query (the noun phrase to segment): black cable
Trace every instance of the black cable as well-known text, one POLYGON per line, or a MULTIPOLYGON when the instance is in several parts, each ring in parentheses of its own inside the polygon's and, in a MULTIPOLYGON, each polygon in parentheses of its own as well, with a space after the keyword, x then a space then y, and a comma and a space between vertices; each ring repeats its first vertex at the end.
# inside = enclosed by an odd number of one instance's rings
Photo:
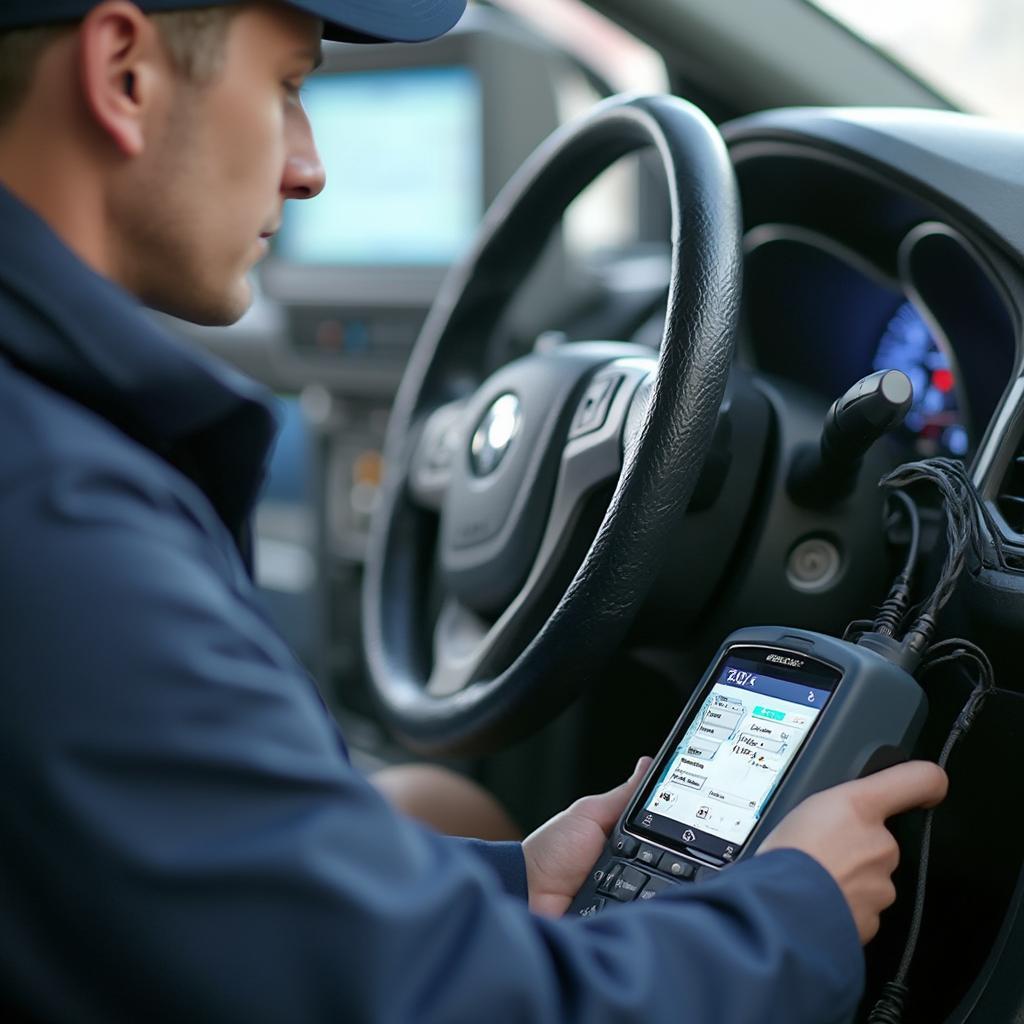
MULTIPOLYGON (((926 810, 922 831, 913 911, 904 950, 895 977, 883 986, 882 992, 868 1016, 867 1024, 901 1024, 904 1008, 909 991, 906 981, 916 951, 923 919, 932 831, 935 808, 926 810)), ((973 661, 978 673, 970 694, 948 735, 937 762, 944 770, 956 744, 971 727, 985 699, 994 688, 995 680, 991 662, 981 649, 969 641, 957 638, 940 642, 931 648, 918 674, 923 675, 942 665, 966 660, 973 661)))
POLYGON ((892 638, 905 617, 910 598, 912 580, 915 567, 918 559, 920 540, 920 517, 916 504, 911 497, 901 490, 893 490, 889 496, 902 505, 908 519, 910 534, 903 568, 895 579, 887 597, 880 607, 872 626, 873 631, 892 638))
MULTIPOLYGON (((989 562, 983 539, 989 538, 998 568, 1008 567, 999 527, 960 461, 940 458, 909 463, 897 468, 879 482, 903 503, 912 524, 906 563, 871 626, 879 644, 885 636, 892 642, 905 621, 912 620, 897 651, 910 656, 905 664, 924 656, 917 673, 919 677, 941 666, 955 663, 965 670, 964 661, 973 664, 972 689, 946 739, 937 762, 944 770, 955 746, 970 727, 995 681, 992 664, 986 654, 972 642, 957 638, 929 645, 939 612, 950 599, 971 554, 981 567, 989 562), (920 538, 920 517, 915 503, 902 489, 925 483, 939 491, 945 522, 946 556, 932 593, 908 612, 910 585, 920 538)), ((923 919, 934 814, 934 808, 924 813, 914 903, 905 946, 895 977, 884 986, 868 1018, 868 1024, 900 1024, 909 990, 906 981, 918 944, 923 919)), ((848 627, 847 636, 865 622, 856 622, 848 627)))
POLYGON ((978 559, 981 564, 986 564, 987 560, 981 543, 980 526, 983 525, 995 553, 995 568, 1008 569, 1008 561, 1001 532, 992 513, 971 479, 963 463, 958 460, 945 458, 932 460, 942 464, 947 472, 959 480, 964 491, 970 499, 975 516, 981 517, 973 538, 978 559))
MULTIPOLYGON (((897 493, 910 486, 927 483, 939 491, 945 517, 946 557, 932 594, 918 608, 913 622, 904 637, 904 647, 913 652, 922 653, 928 646, 939 613, 951 597, 961 573, 966 566, 968 553, 973 553, 979 564, 986 564, 986 553, 982 538, 986 535, 991 539, 997 565, 1004 567, 1006 563, 1005 554, 997 525, 960 462, 952 459, 937 458, 904 464, 880 480, 880 485, 897 493)), ((893 637, 899 625, 891 613, 881 618, 879 633, 893 637)))
POLYGON ((921 527, 919 514, 916 504, 910 496, 902 491, 896 490, 889 495, 903 505, 910 525, 910 533, 904 567, 901 576, 911 577, 917 562, 919 551, 921 527))
MULTIPOLYGON (((935 808, 930 808, 926 811, 922 830, 918 872, 914 908, 907 939, 894 982, 905 985, 906 978, 918 944, 923 916, 933 820, 935 808)), ((984 691, 974 691, 966 703, 955 725, 948 735, 937 761, 938 766, 945 769, 952 751, 956 744, 962 737, 968 726, 963 723, 963 719, 974 702, 975 693, 984 691)), ((976 707, 970 716, 973 721, 976 707)))
POLYGON ((984 650, 972 642, 959 638, 951 638, 932 645, 920 670, 921 675, 931 671, 943 664, 963 658, 974 661, 978 667, 980 680, 985 689, 992 689, 995 684, 995 673, 991 662, 984 650))

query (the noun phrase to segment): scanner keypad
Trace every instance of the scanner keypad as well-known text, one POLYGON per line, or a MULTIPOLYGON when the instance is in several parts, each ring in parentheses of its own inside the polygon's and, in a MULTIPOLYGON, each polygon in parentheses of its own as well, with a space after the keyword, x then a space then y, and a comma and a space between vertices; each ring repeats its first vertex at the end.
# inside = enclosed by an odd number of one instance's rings
POLYGON ((591 874, 590 880, 576 896, 568 913, 584 917, 592 917, 614 904, 650 899, 674 888, 717 873, 714 869, 699 867, 689 860, 622 834, 612 836, 605 850, 605 857, 591 874))

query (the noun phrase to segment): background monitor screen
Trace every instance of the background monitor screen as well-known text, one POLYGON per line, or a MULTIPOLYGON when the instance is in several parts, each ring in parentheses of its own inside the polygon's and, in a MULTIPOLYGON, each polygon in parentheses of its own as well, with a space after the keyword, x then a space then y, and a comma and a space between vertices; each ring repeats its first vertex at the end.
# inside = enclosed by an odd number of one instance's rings
POLYGON ((469 67, 451 66, 316 75, 307 82, 303 98, 328 177, 324 192, 313 201, 288 203, 275 251, 278 259, 303 264, 416 264, 431 265, 451 263, 471 239, 481 216, 483 199, 483 158, 481 92, 478 77, 469 67))

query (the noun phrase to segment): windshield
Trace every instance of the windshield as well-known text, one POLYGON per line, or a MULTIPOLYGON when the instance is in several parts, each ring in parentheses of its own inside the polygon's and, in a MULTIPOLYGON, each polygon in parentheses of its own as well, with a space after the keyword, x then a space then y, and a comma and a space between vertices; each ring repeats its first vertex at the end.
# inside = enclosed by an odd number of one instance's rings
POLYGON ((888 53, 963 109, 1003 119, 1024 128, 1024 4, 1019 0, 814 0, 818 6, 888 53))

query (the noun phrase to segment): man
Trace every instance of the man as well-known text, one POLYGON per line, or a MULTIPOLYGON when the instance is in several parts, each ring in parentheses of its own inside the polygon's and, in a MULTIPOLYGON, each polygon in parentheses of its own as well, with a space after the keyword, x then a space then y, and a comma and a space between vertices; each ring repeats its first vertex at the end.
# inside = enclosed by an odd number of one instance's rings
POLYGON ((892 898, 897 849, 883 823, 892 814, 942 799, 946 778, 934 764, 910 763, 814 797, 787 818, 755 858, 713 881, 588 921, 560 919, 637 781, 578 802, 520 844, 482 844, 443 838, 396 814, 352 767, 313 687, 261 613, 247 570, 245 527, 275 424, 260 389, 166 336, 143 315, 138 302, 206 324, 237 319, 250 299, 245 278, 280 221, 283 202, 319 193, 324 176, 297 93, 315 64, 322 30, 355 39, 422 39, 448 29, 463 0, 303 0, 155 13, 199 6, 178 0, 7 0, 0 9, 0 494, 3 682, 0 724, 0 1000, 19 1014, 46 1021, 532 1021, 840 1022, 850 1016, 863 982, 860 950, 892 898))

